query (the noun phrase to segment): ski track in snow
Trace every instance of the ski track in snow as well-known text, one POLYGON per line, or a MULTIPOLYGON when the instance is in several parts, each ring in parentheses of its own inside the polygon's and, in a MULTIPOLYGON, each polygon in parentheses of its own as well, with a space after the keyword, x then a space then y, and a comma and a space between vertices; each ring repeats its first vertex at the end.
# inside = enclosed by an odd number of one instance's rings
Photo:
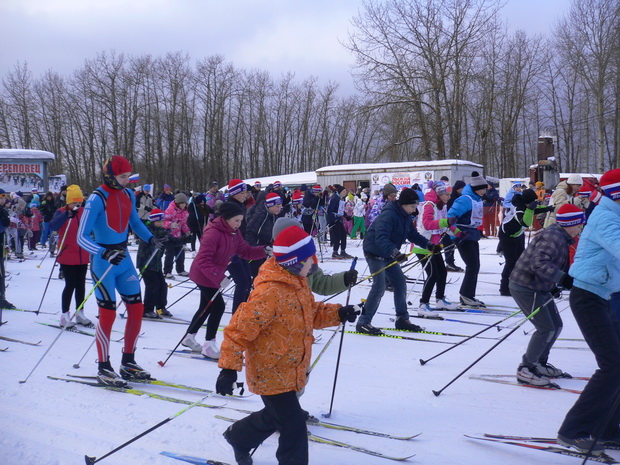
MULTIPOLYGON (((408 463, 433 464, 521 465, 525 463, 578 464, 577 459, 510 447, 506 445, 471 441, 462 435, 486 433, 554 437, 565 414, 576 400, 575 394, 522 388, 469 379, 469 375, 514 373, 529 339, 520 329, 436 398, 431 391, 440 389, 496 342, 476 338, 421 367, 419 359, 427 359, 448 347, 441 344, 346 334, 344 342, 331 422, 399 435, 423 433, 412 441, 398 441, 309 426, 309 430, 316 434, 393 455, 417 454, 408 463)), ((84 463, 84 455, 99 457, 182 409, 184 405, 47 379, 47 375, 96 374, 96 351, 93 346, 78 370, 74 368, 93 338, 75 333, 64 333, 25 385, 21 383, 57 335, 58 330, 34 323, 38 321, 58 322, 58 316, 4 310, 0 335, 43 343, 36 347, 4 341, 9 350, 0 354, 0 456, 2 465, 60 465, 84 463)), ((196 407, 100 462, 109 465, 173 465, 180 463, 158 454, 164 450, 234 463, 232 451, 221 435, 228 424, 215 418, 216 414, 242 419, 243 414, 225 409, 208 409, 196 407)), ((156 378, 213 390, 219 370, 216 364, 173 356, 163 369, 156 362, 167 357, 167 350, 140 350, 144 347, 174 347, 184 333, 186 326, 147 322, 141 327, 145 334, 137 343, 136 360, 156 378)), ((14 273, 6 297, 19 308, 37 309, 53 259, 47 258, 39 270, 36 266, 40 261, 8 262, 7 270, 14 273)), ((316 416, 328 411, 339 344, 339 334, 316 366, 300 404, 316 416)), ((480 241, 482 268, 487 273, 477 287, 486 304, 514 305, 512 298, 498 296, 500 266, 494 252, 498 240, 489 239, 480 241)), ((382 464, 390 461, 327 445, 310 443, 310 464, 382 464)), ((552 350, 550 362, 576 376, 590 376, 597 366, 590 351, 552 350)), ((455 322, 415 319, 430 331, 472 334, 482 328, 455 322)), ((241 399, 209 397, 204 403, 256 410, 263 406, 259 396, 241 399)), ((190 320, 197 308, 200 295, 195 291, 170 309, 174 316, 190 320)), ((52 279, 41 310, 58 312, 64 282, 52 279)), ((275 435, 258 448, 253 458, 256 465, 274 464, 277 439, 275 435)), ((196 401, 202 394, 151 385, 135 385, 137 389, 196 401)), ((563 337, 578 338, 582 336, 569 310, 563 313, 563 337)), ((501 316, 458 313, 458 319, 488 323, 497 322, 501 316)), ((351 262, 326 260, 321 266, 327 272, 346 271, 351 262)), ((111 362, 118 369, 123 343, 111 342, 111 362)), ((378 310, 393 314, 393 295, 387 291, 378 310)), ((352 290, 351 304, 367 297, 369 287, 360 286, 352 290)), ((85 315, 94 320, 97 306, 93 295, 85 305, 85 315)), ((390 315, 376 315, 372 323, 380 327, 391 326, 390 315)), ((447 286, 447 298, 457 302, 460 282, 447 286)), ((188 291, 180 286, 169 290, 168 298, 171 303, 188 291)), ((329 328, 312 350, 315 358, 329 339, 329 328)), ((363 257, 359 241, 350 241, 349 254, 363 257)), ((461 341, 457 338, 423 334, 424 339, 461 341)), ((502 336, 508 332, 490 329, 488 336, 502 336)), ((124 321, 117 317, 114 329, 123 330, 124 321)), ((575 382, 557 380, 561 386, 573 388, 575 382)), ((419 265, 408 273, 413 278, 420 276, 419 265)), ((420 295, 412 292, 409 297, 416 307, 420 295)), ((363 275, 366 262, 360 259, 357 270, 363 275)), ((345 303, 345 293, 329 302, 345 303)), ((222 323, 228 322, 231 313, 225 313, 222 323)), ((610 451, 610 455, 620 459, 620 452, 610 451)), ((527 322, 522 329, 529 330, 533 327, 527 322)), ((457 253, 457 265, 464 266, 457 253)), ((198 339, 205 338, 202 328, 198 339)))

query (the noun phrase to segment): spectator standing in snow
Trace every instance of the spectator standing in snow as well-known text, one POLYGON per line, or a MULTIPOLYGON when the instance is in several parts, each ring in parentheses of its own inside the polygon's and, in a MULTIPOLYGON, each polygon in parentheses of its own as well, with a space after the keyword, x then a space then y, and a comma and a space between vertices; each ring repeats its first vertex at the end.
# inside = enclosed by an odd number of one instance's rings
MULTIPOLYGON (((202 353, 205 357, 216 359, 221 355, 216 343, 216 336, 221 318, 225 309, 225 305, 222 294, 217 291, 228 284, 224 282, 226 269, 235 255, 238 259, 257 260, 265 258, 267 253, 264 247, 251 247, 238 232, 241 226, 245 211, 240 203, 227 201, 222 204, 219 210, 220 216, 208 224, 203 234, 198 253, 190 269, 190 279, 197 284, 200 290, 200 304, 192 320, 182 344, 193 351, 202 353), (206 339, 203 345, 199 344, 195 338, 198 331, 208 318, 206 339)), ((228 184, 230 188, 234 180, 228 184)))
MULTIPOLYGON (((548 363, 549 353, 555 341, 559 336, 563 327, 561 318, 552 297, 557 291, 557 286, 570 290, 574 280, 568 275, 569 263, 569 248, 573 243, 573 238, 581 232, 586 219, 583 211, 570 204, 566 204, 557 212, 557 222, 536 236, 518 260, 510 276, 509 289, 513 298, 525 315, 529 315, 540 307, 538 311, 530 320, 536 329, 532 336, 517 372, 517 380, 522 383, 543 386, 551 384, 549 377, 562 377, 564 372, 548 363)), ((534 195, 534 191, 528 190, 534 195)))
MULTIPOLYGON (((137 267, 141 275, 145 285, 144 298, 144 317, 152 319, 158 319, 162 316, 170 317, 173 315, 166 309, 167 301, 167 294, 168 288, 163 271, 162 263, 163 251, 157 247, 151 242, 144 241, 140 239, 136 262, 137 267)), ((168 231, 164 226, 164 221, 165 213, 157 208, 153 208, 150 212, 146 225, 153 236, 164 242, 169 241, 169 235, 168 231)))
MULTIPOLYGON (((431 245, 440 245, 442 236, 450 233, 454 234, 457 230, 453 225, 456 219, 447 219, 447 202, 449 198, 446 185, 439 181, 430 181, 428 185, 429 189, 425 195, 425 201, 417 218, 417 228, 420 234, 426 238, 431 245)), ((430 253, 428 248, 416 248, 416 253, 427 276, 425 280, 418 311, 418 316, 429 317, 436 317, 437 312, 430 307, 430 297, 436 285, 436 310, 456 310, 459 306, 446 299, 445 292, 447 277, 447 270, 441 253, 430 253)))
POLYGON ((383 271, 378 271, 395 261, 400 263, 406 260, 407 256, 399 251, 406 240, 424 247, 429 247, 434 251, 441 249, 433 244, 417 232, 412 215, 416 212, 419 199, 416 193, 411 189, 405 188, 400 194, 399 199, 387 203, 369 229, 363 242, 363 249, 371 275, 378 272, 374 277, 371 289, 356 328, 358 332, 376 336, 383 335, 382 331, 371 324, 373 318, 386 289, 386 276, 393 288, 396 317, 395 327, 402 330, 419 331, 423 329, 409 321, 406 297, 407 291, 406 280, 400 266, 396 265, 391 266, 383 271))
POLYGON ((588 452, 591 448, 594 455, 600 454, 606 446, 620 446, 620 407, 617 402, 620 391, 620 365, 617 360, 620 355, 620 322, 614 318, 610 309, 609 295, 620 290, 620 169, 614 169, 603 174, 600 180, 600 187, 604 194, 590 216, 582 234, 570 275, 575 279, 570 294, 570 306, 576 321, 597 362, 598 366, 574 405, 567 414, 558 432, 558 443, 565 446, 572 446, 583 452, 588 452), (594 437, 599 438, 598 444, 593 444, 594 437))
MULTIPOLYGON (((59 246, 57 259, 65 282, 61 300, 62 310, 60 325, 70 327, 75 326, 74 322, 70 320, 70 311, 71 299, 75 293, 75 308, 77 309, 85 297, 85 290, 86 276, 90 259, 89 254, 78 245, 78 230, 84 213, 83 202, 83 195, 78 185, 71 185, 66 190, 65 206, 57 210, 50 223, 50 230, 58 233, 59 246)), ((86 326, 91 326, 92 322, 84 316, 84 309, 75 315, 77 323, 86 326)))
POLYGON ((470 307, 485 307, 484 303, 475 297, 479 270, 480 269, 479 242, 482 233, 478 228, 482 225, 483 213, 482 197, 486 191, 488 182, 476 172, 472 172, 471 183, 465 186, 461 196, 456 199, 448 212, 448 217, 456 217, 456 226, 461 230, 456 241, 458 250, 466 266, 465 273, 460 290, 460 301, 462 305, 470 307))
POLYGON ((179 193, 174 196, 174 201, 170 203, 165 211, 164 226, 169 232, 169 237, 166 243, 166 250, 164 264, 164 276, 169 279, 174 279, 172 272, 173 265, 176 265, 176 269, 177 275, 184 277, 190 274, 184 269, 185 251, 185 245, 191 238, 190 230, 187 224, 188 213, 187 208, 188 201, 187 196, 183 193, 179 193))
POLYGON ((9 213, 6 207, 9 196, 3 189, 0 189, 0 244, 2 248, 0 258, 0 326, 2 323, 2 316, 1 312, 3 308, 10 309, 15 309, 14 305, 6 300, 5 271, 5 259, 6 249, 4 245, 6 241, 6 236, 5 238, 6 230, 10 224, 9 213))

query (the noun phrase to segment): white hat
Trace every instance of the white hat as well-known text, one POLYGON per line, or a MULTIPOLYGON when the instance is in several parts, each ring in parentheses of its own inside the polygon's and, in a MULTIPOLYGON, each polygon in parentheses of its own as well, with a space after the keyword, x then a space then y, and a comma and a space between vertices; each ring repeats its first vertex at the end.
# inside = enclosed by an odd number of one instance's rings
POLYGON ((581 186, 583 183, 582 177, 580 175, 576 174, 571 174, 568 178, 566 182, 571 185, 577 185, 581 186))

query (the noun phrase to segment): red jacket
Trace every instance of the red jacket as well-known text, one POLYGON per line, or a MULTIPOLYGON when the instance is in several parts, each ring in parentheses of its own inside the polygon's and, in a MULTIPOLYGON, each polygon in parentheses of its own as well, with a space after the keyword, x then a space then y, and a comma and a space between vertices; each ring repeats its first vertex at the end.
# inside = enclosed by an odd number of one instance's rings
POLYGON ((201 286, 213 288, 219 288, 231 258, 236 254, 246 260, 256 260, 265 258, 266 254, 263 246, 252 247, 244 240, 240 231, 234 232, 222 217, 218 217, 207 225, 201 238, 199 251, 191 266, 189 276, 192 281, 201 286))
POLYGON ((67 218, 67 206, 57 210, 50 224, 51 229, 58 232, 57 246, 59 254, 57 258, 58 263, 64 265, 79 265, 88 264, 90 260, 89 254, 77 244, 77 240, 79 224, 84 211, 84 207, 79 207, 75 215, 72 219, 67 218))

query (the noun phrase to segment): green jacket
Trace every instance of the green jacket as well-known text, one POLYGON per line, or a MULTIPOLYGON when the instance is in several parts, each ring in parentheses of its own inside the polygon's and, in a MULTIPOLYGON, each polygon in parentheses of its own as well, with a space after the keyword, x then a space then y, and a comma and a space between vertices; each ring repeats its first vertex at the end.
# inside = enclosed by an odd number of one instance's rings
POLYGON ((310 288, 314 293, 321 295, 332 295, 345 290, 349 287, 345 286, 344 277, 345 272, 338 273, 333 275, 327 275, 319 268, 316 272, 308 276, 307 281, 310 288))
MULTIPOLYGON (((137 255, 136 264, 139 273, 140 273, 148 261, 156 247, 140 239, 139 240, 139 246, 137 255)), ((163 272, 162 263, 162 258, 165 250, 159 250, 148 264, 148 266, 145 271, 163 272)), ((151 222, 147 222, 146 225, 149 231, 156 237, 163 237, 169 234, 167 229, 154 226, 151 222)))

